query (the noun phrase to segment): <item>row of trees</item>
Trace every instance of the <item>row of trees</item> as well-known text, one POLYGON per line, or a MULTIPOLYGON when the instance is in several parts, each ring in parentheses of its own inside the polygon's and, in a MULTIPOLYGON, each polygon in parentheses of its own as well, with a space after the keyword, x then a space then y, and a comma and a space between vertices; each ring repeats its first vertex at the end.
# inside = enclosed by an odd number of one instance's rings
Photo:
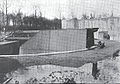
MULTIPOLYGON (((41 30, 46 29, 61 29, 61 19, 55 18, 52 20, 50 20, 44 17, 42 17, 42 13, 39 13, 41 14, 37 16, 35 11, 35 14, 28 16, 24 16, 22 12, 20 12, 20 9, 17 13, 7 14, 8 24, 10 25, 11 22, 12 24, 12 26, 15 31, 15 29, 22 30, 29 30, 29 29, 33 30, 36 29, 34 30, 38 29, 36 30, 40 29, 38 30, 43 29, 41 30)), ((98 17, 94 16, 96 15, 91 13, 89 16, 85 14, 82 15, 81 19, 94 19, 98 17)), ((105 14, 103 15, 100 15, 99 18, 104 17, 108 17, 104 15, 107 15, 105 14)), ((110 15, 113 16, 113 13, 110 15)))
POLYGON ((14 13, 8 14, 9 7, 8 0, 4 0, 2 4, 0 4, 0 19, 2 19, 1 25, 0 23, 1 28, 12 29, 22 30, 26 29, 30 30, 28 29, 34 29, 32 30, 37 29, 61 29, 61 20, 57 18, 56 18, 52 20, 50 20, 44 17, 42 17, 42 14, 40 10, 39 6, 35 5, 34 7, 33 5, 34 14, 29 16, 27 16, 23 15, 23 14, 20 10, 19 8, 18 12, 14 13), (41 14, 37 15, 37 13, 38 12, 41 14))
POLYGON ((57 18, 55 18, 52 20, 46 18, 41 16, 32 15, 28 16, 22 16, 24 15, 20 12, 19 12, 16 14, 12 13, 14 14, 9 14, 7 15, 9 24, 10 25, 16 28, 16 29, 25 30, 27 29, 28 31, 29 29, 33 30, 36 29, 34 30, 38 29, 40 30, 41 29, 61 29, 61 20, 57 18))

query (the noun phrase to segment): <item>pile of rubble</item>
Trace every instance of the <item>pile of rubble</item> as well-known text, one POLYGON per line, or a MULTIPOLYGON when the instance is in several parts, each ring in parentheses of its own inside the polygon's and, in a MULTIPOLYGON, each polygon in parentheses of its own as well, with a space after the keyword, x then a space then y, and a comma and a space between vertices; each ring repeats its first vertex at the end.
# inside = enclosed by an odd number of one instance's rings
POLYGON ((74 83, 75 84, 76 83, 75 80, 79 73, 78 73, 74 71, 70 70, 71 71, 57 71, 51 73, 51 75, 50 73, 48 77, 43 77, 43 78, 39 80, 35 78, 31 78, 25 82, 27 83, 25 84, 30 84, 43 83, 74 83))

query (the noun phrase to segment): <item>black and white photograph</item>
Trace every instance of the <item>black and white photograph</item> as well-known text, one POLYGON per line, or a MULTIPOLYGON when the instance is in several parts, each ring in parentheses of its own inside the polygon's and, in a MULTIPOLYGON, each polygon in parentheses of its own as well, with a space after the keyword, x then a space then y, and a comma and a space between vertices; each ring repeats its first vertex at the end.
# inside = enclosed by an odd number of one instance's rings
POLYGON ((0 0, 0 84, 56 84, 54 83, 61 84, 111 84, 120 83, 120 0, 0 0))

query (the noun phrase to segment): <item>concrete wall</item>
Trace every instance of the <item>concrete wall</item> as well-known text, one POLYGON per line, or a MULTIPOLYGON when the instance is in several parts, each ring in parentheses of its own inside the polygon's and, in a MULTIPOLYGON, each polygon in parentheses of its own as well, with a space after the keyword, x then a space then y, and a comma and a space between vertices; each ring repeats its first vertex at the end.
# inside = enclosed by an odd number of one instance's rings
POLYGON ((0 45, 0 55, 8 55, 15 54, 19 54, 19 43, 17 42, 10 41, 8 42, 1 42, 0 45))
POLYGON ((66 29, 62 29, 64 30, 42 30, 29 40, 23 44, 20 48, 20 54, 37 53, 46 52, 61 51, 67 51, 71 50, 84 49, 86 48, 86 36, 87 30, 85 29, 68 29, 70 30, 66 29))

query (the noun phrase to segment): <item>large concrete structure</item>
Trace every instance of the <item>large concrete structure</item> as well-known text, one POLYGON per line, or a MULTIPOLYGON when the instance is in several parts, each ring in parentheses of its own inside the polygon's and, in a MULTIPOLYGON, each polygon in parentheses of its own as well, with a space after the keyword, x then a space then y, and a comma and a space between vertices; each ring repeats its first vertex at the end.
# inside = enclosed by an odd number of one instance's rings
POLYGON ((104 18, 92 19, 77 19, 75 18, 67 20, 65 19, 62 20, 62 28, 65 29, 69 29, 73 28, 76 29, 91 28, 99 28, 99 29, 98 33, 94 34, 96 35, 94 36, 98 38, 99 37, 98 34, 99 32, 104 31, 108 31, 108 33, 110 36, 111 40, 115 40, 120 41, 119 38, 120 40, 120 32, 119 34, 120 30, 120 17, 115 17, 111 16, 111 17, 104 18))
POLYGON ((94 45, 94 36, 93 31, 94 33, 93 29, 64 29, 60 30, 42 30, 29 40, 23 44, 20 48, 20 53, 23 54, 37 53, 50 52, 65 51, 70 51, 75 50, 88 48, 94 45))

